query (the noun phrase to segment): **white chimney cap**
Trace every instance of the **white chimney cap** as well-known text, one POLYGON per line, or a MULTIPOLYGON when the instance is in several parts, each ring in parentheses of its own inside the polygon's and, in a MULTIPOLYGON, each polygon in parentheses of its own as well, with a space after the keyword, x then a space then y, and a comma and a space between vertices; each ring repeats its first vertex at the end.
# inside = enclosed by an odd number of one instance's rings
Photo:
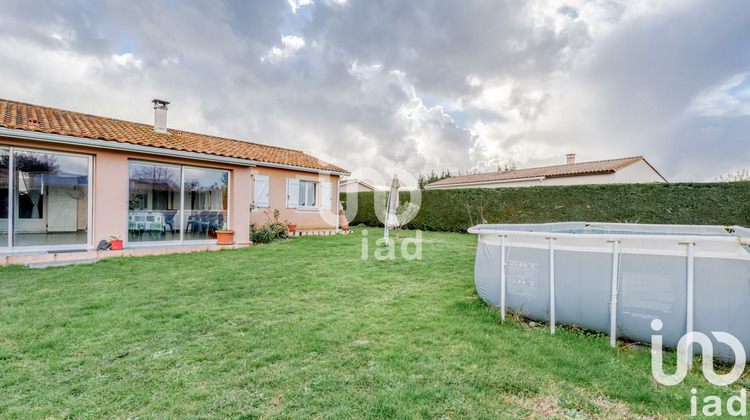
POLYGON ((159 133, 165 134, 169 134, 167 130, 167 113, 168 109, 167 105, 171 102, 157 99, 151 100, 154 104, 154 132, 159 133))
POLYGON ((154 103, 154 107, 165 108, 170 104, 170 102, 158 99, 154 99, 153 98, 152 103, 154 103))

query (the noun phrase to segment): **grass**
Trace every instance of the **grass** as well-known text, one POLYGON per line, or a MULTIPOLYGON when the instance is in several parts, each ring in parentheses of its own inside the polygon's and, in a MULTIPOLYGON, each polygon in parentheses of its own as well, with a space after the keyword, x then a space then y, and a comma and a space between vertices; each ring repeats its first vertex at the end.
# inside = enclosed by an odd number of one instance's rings
MULTIPOLYGON (((422 260, 408 261, 397 252, 395 260, 377 260, 375 242, 381 231, 356 229, 353 235, 334 237, 305 237, 241 250, 152 257, 108 259, 95 264, 34 270, 17 267, 0 268, 0 417, 263 417, 447 417, 470 418, 525 417, 681 417, 690 413, 690 388, 698 388, 698 395, 721 395, 724 401, 749 380, 728 388, 714 388, 694 370, 682 385, 667 387, 656 384, 650 373, 650 352, 627 346, 611 349, 606 336, 562 328, 552 337, 544 327, 511 320, 501 323, 498 311, 485 306, 477 296, 472 282, 476 238, 471 235, 423 232, 422 260), (363 259, 363 239, 367 245, 367 259, 363 259)), ((402 237, 416 234, 401 231, 402 237)))

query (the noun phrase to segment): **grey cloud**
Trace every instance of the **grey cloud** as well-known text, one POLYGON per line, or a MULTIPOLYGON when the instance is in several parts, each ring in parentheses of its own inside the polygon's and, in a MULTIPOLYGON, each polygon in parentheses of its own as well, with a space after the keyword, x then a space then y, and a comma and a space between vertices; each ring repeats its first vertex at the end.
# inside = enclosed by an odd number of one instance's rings
POLYGON ((741 2, 680 2, 660 10, 632 16, 627 2, 603 1, 549 10, 549 16, 541 20, 533 2, 502 1, 484 2, 377 2, 352 0, 343 6, 320 1, 299 10, 295 18, 287 1, 159 2, 3 2, 4 13, 0 18, 0 36, 21 41, 41 54, 63 51, 74 57, 64 65, 83 65, 75 57, 97 58, 84 75, 76 75, 78 69, 47 69, 7 48, 0 51, 4 64, 0 74, 12 89, 39 103, 85 111, 100 107, 102 114, 125 118, 137 114, 149 119, 148 100, 159 95, 173 102, 169 119, 180 128, 301 149, 316 155, 326 155, 345 168, 401 166, 413 172, 445 169, 464 169, 507 161, 509 153, 524 153, 523 162, 538 164, 568 151, 579 151, 593 159, 644 153, 669 179, 712 176, 719 166, 735 166, 748 157, 743 134, 748 128, 744 117, 697 118, 685 112, 695 97, 739 73, 750 71, 750 10, 741 2), (274 47, 281 48, 283 34, 303 37, 306 46, 276 61, 262 60, 274 47), (483 138, 451 120, 451 108, 470 120, 500 127, 483 138), (141 68, 112 65, 110 56, 130 51, 141 68), (503 101, 479 102, 489 87, 510 87, 503 101), (429 110, 418 100, 423 94, 447 103, 429 110), (602 10, 598 18, 587 14, 586 7, 592 4, 602 10), (711 160, 691 171, 697 155, 711 160), (597 18, 610 25, 606 31, 592 30, 603 22, 592 21, 597 18), (68 35, 61 40, 52 36, 53 28, 68 35), (17 87, 33 78, 34 88, 17 87), (61 82, 64 71, 71 71, 67 83, 61 82))
POLYGON ((383 63, 387 68, 405 71, 418 89, 442 96, 464 96, 478 93, 476 88, 467 84, 467 76, 475 75, 487 79, 512 76, 522 80, 528 77, 536 77, 557 70, 561 64, 559 58, 564 49, 588 45, 588 33, 584 30, 566 30, 556 33, 553 28, 537 27, 528 19, 528 3, 509 1, 485 2, 466 2, 441 1, 432 3, 410 2, 401 3, 353 2, 346 8, 317 5, 312 21, 305 31, 306 36, 326 41, 349 56, 366 63, 383 63))

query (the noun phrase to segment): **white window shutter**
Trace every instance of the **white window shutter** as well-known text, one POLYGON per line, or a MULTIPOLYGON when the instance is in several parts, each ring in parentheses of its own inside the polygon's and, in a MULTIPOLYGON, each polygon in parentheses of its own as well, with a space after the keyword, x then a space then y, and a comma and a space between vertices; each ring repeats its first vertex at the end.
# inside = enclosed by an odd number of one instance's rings
POLYGON ((255 182, 254 201, 256 207, 269 207, 269 176, 255 175, 255 182))
POLYGON ((299 181, 296 179, 287 178, 287 203, 286 208, 295 208, 299 207, 299 181))
POLYGON ((322 185, 322 209, 327 210, 332 209, 332 183, 328 182, 324 182, 320 185, 322 185))

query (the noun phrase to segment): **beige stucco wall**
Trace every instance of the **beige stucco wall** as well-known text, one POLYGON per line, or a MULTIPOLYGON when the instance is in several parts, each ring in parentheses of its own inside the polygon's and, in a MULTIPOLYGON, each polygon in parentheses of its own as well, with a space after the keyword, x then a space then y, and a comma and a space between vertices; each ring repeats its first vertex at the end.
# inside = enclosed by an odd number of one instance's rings
MULTIPOLYGON (((250 215, 250 223, 260 226, 267 223, 266 211, 272 218, 273 210, 280 210, 280 222, 287 221, 297 224, 297 230, 316 229, 331 229, 337 227, 338 219, 337 213, 339 192, 338 187, 339 175, 321 174, 258 166, 251 169, 254 175, 263 175, 269 177, 269 207, 260 207, 253 209, 250 215), (332 208, 328 210, 318 209, 314 210, 286 208, 286 183, 288 178, 318 182, 332 182, 332 208)), ((317 188, 317 202, 321 203, 321 189, 317 188)))
POLYGON ((253 174, 268 175, 270 182, 269 199, 272 209, 280 209, 281 219, 296 222, 299 229, 335 228, 337 224, 338 192, 338 176, 330 175, 320 175, 315 173, 262 167, 250 167, 163 156, 57 144, 0 137, 0 145, 29 148, 38 150, 76 153, 93 156, 92 181, 93 210, 92 227, 93 247, 102 239, 107 239, 112 235, 127 236, 128 192, 128 160, 134 160, 195 166, 230 171, 229 226, 235 230, 235 241, 239 244, 249 244, 249 223, 263 224, 265 220, 264 209, 249 211, 253 198, 253 174), (331 210, 299 210, 286 208, 286 178, 293 178, 332 183, 333 203, 331 210))
POLYGON ((641 160, 616 172, 615 177, 617 183, 639 183, 662 182, 666 182, 653 168, 644 161, 641 160))
POLYGON ((349 183, 341 187, 341 191, 346 193, 363 192, 371 192, 375 190, 358 182, 355 183, 349 183))

